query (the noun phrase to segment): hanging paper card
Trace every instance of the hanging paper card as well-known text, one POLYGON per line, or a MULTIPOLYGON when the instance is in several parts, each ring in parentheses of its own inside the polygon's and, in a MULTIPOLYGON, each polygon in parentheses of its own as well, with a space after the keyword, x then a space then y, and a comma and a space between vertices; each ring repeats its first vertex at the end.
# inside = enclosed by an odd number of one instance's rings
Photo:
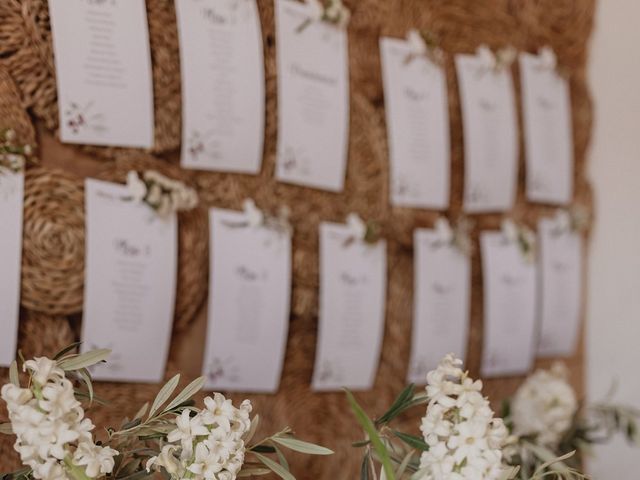
POLYGON ((488 66, 480 55, 456 55, 456 65, 459 79, 461 104, 463 117, 465 163, 464 210, 470 213, 504 211, 510 209, 515 199, 517 181, 518 149, 518 138, 514 91, 510 69, 488 66))
POLYGON ((448 104, 445 73, 443 67, 429 60, 427 56, 410 57, 412 50, 407 41, 393 38, 382 38, 380 44, 385 96, 385 104, 390 156, 391 204, 398 206, 440 209, 446 209, 449 204, 450 174, 450 150, 448 104))
POLYGON ((538 354, 543 357, 572 356, 577 346, 580 324, 582 280, 582 240, 580 234, 569 229, 563 231, 553 219, 546 218, 539 221, 538 228, 540 255, 539 259, 540 273, 540 336, 538 348, 538 354))
POLYGON ((63 142, 72 143, 149 148, 153 146, 153 88, 145 0, 48 0, 54 47, 60 121, 60 137, 63 142))
POLYGON ((449 241, 443 240, 435 230, 419 229, 414 232, 415 257, 414 262, 414 316, 412 338, 412 350, 408 376, 408 382, 422 384, 426 383, 426 374, 437 366, 443 355, 454 352, 458 358, 465 358, 468 337, 470 306, 470 258, 449 241))
POLYGON ((384 328, 386 289, 386 242, 381 240, 372 245, 354 237, 348 225, 322 223, 320 227, 320 311, 318 340, 312 386, 314 390, 323 391, 339 390, 344 386, 358 391, 372 388, 378 364, 384 328))
POLYGON ((520 54, 519 61, 521 73, 527 173, 526 185, 527 197, 529 201, 556 204, 567 204, 571 201, 573 193, 573 151, 571 110, 568 81, 557 72, 554 57, 550 61, 546 61, 548 55, 553 56, 552 52, 548 51, 547 55, 534 55, 527 53, 520 54))
POLYGON ((210 216, 211 237, 209 310, 204 369, 207 389, 233 391, 274 393, 278 389, 285 353, 289 319, 291 287, 291 238, 290 233, 251 222, 245 213, 218 209, 211 209, 210 216))
POLYGON ((177 219, 174 213, 163 219, 146 204, 132 201, 129 190, 123 185, 89 179, 85 183, 86 232, 86 261, 85 296, 82 335, 82 350, 87 351, 97 348, 108 348, 112 350, 109 362, 96 366, 93 375, 97 380, 143 382, 158 382, 163 379, 170 341, 175 297, 177 258, 177 219))
POLYGON ((181 0, 175 3, 180 37, 183 113, 182 123, 183 131, 181 162, 183 167, 187 168, 245 173, 256 173, 260 171, 263 150, 265 89, 262 38, 256 0, 181 0))
POLYGON ((484 334, 481 374, 486 377, 517 375, 527 373, 532 366, 535 355, 536 331, 536 264, 525 257, 517 242, 506 239, 502 232, 483 232, 480 239, 483 274, 484 308, 484 334))
POLYGON ((20 272, 21 264, 24 175, 20 173, 14 173, 0 167, 0 226, 0 264, 1 268, 0 283, 0 327, 3 333, 0 337, 0 365, 7 366, 15 359, 18 328, 20 293, 20 272))
POLYGON ((309 9, 306 4, 291 0, 276 0, 277 54, 278 76, 278 139, 276 177, 280 181, 334 191, 341 191, 344 185, 348 143, 349 97, 347 42, 346 31, 338 26, 322 21, 309 21, 309 9))

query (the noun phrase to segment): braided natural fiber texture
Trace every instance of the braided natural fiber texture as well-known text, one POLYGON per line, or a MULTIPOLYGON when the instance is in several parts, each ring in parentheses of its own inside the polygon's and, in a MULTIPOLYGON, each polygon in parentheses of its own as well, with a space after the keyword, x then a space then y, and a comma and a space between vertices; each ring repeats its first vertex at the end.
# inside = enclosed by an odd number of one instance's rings
MULTIPOLYGON (((58 110, 51 30, 46 0, 1 0, 0 5, 0 66, 6 67, 17 80, 26 106, 52 130, 58 129, 58 110)), ((181 103, 178 44, 174 5, 172 1, 162 0, 146 0, 153 73, 155 120, 155 133, 153 152, 163 152, 175 149, 179 146, 181 131, 181 103)), ((108 159, 132 150, 115 148, 85 147, 86 151, 108 159)))
MULTIPOLYGON (((176 300, 174 316, 174 329, 179 331, 187 326, 203 303, 207 293, 208 265, 208 219, 206 210, 202 208, 197 208, 190 211, 179 213, 178 264, 176 300)), ((110 181, 123 183, 129 171, 142 172, 146 170, 155 170, 171 178, 181 181, 190 186, 194 186, 192 174, 166 162, 148 155, 138 153, 120 157, 98 174, 99 178, 110 181)))
POLYGON ((20 321, 19 336, 19 343, 22 353, 25 358, 31 358, 43 356, 51 356, 68 346, 76 341, 76 335, 68 318, 61 316, 54 316, 32 311, 25 311, 20 321))
POLYGON ((61 315, 77 313, 82 310, 84 277, 84 198, 82 181, 72 175, 59 170, 38 167, 26 171, 25 187, 21 304, 28 309, 53 315, 61 315))
POLYGON ((28 144, 35 148, 36 143, 34 127, 28 114, 23 107, 18 88, 14 81, 5 69, 0 68, 0 130, 9 129, 13 129, 16 134, 16 143, 22 145, 28 144))

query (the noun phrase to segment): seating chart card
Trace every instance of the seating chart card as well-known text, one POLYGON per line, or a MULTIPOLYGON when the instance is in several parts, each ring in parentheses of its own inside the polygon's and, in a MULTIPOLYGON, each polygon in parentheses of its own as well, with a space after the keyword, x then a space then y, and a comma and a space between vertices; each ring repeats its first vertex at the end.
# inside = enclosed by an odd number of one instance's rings
POLYGON ((291 290, 291 234, 263 225, 254 225, 244 212, 216 209, 211 209, 210 214, 211 241, 210 266, 209 316, 206 340, 204 372, 206 379, 205 388, 215 390, 274 393, 278 390, 285 353, 289 321, 291 290))
POLYGON ((145 0, 48 0, 54 47, 61 141, 68 143, 151 148, 154 141, 154 115, 151 61, 145 0))
POLYGON ((320 227, 320 313, 318 338, 312 388, 317 391, 334 391, 346 387, 356 390, 364 390, 372 388, 377 370, 380 354, 384 328, 386 293, 386 242, 381 240, 372 245, 352 236, 352 231, 348 225, 328 223, 322 223, 320 227))
POLYGON ((86 351, 98 348, 109 348, 113 352, 107 363, 96 366, 92 373, 96 379, 109 381, 158 382, 163 379, 169 347, 174 309, 177 261, 177 219, 175 213, 164 219, 146 204, 133 202, 125 185, 87 179, 85 185, 86 231, 86 262, 84 310, 82 334, 82 349, 86 351))
POLYGON ((265 99, 263 49, 260 21, 255 0, 181 0, 176 2, 181 58, 183 113, 182 120, 183 134, 181 158, 182 166, 186 168, 258 174, 261 167, 263 151, 265 99))
POLYGON ((309 7, 304 3, 292 0, 276 0, 277 57, 278 73, 278 136, 276 178, 280 181, 333 191, 341 191, 344 186, 348 148, 349 92, 347 38, 346 31, 324 21, 309 21, 309 7))

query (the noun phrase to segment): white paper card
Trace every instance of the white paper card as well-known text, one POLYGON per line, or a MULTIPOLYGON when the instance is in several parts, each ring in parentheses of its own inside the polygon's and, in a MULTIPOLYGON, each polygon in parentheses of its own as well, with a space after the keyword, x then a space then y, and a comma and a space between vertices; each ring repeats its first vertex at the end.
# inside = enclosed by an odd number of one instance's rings
POLYGON ((555 220, 546 218, 540 220, 538 225, 540 281, 540 335, 538 347, 538 354, 543 357, 570 356, 574 354, 578 340, 582 299, 582 238, 577 232, 559 230, 555 220))
POLYGON ((205 353, 204 374, 206 378, 205 389, 216 390, 275 393, 278 389, 284 358, 289 322, 291 287, 291 238, 288 233, 265 227, 249 225, 245 213, 213 208, 210 212, 211 243, 210 266, 209 314, 205 353))
POLYGON ((69 143, 151 148, 153 144, 153 87, 145 0, 48 0, 55 58, 61 141, 69 143))
POLYGON ((427 373, 435 368, 445 354, 452 353, 464 360, 466 354, 469 326, 470 304, 470 258, 449 242, 443 242, 435 230, 419 229, 414 232, 414 314, 412 338, 412 349, 408 377, 410 383, 425 384, 427 373))
POLYGON ((258 173, 261 166, 263 147, 265 88, 264 83, 264 69, 261 27, 255 0, 180 0, 175 3, 180 40, 183 112, 181 165, 186 168, 247 173, 258 173))
POLYGON ((386 116, 390 156, 391 204, 397 206, 439 209, 446 209, 449 204, 450 178, 450 148, 448 102, 444 69, 425 57, 416 57, 406 63, 412 49, 404 39, 382 38, 380 42, 386 116))
POLYGON ((344 184, 347 158, 348 138, 349 102, 348 60, 346 31, 324 21, 312 22, 300 32, 300 27, 309 17, 309 10, 306 4, 292 0, 276 0, 277 57, 278 75, 278 137, 276 178, 280 181, 333 191, 342 191, 344 184))
POLYGON ((21 256, 22 248, 22 232, 24 177, 23 173, 14 173, 0 168, 0 232, 0 328, 2 332, 0 336, 0 365, 8 367, 15 358, 19 316, 21 256))
POLYGON ((495 212, 509 210, 513 204, 516 195, 518 160, 518 138, 514 88, 510 69, 502 69, 498 71, 484 67, 482 61, 474 55, 457 55, 455 60, 458 74, 463 119, 465 163, 464 210, 470 213, 495 212))
POLYGON ((566 204, 571 201, 573 193, 573 149, 571 107, 568 82, 553 68, 545 67, 541 57, 527 53, 520 53, 519 60, 521 76, 527 173, 526 186, 527 197, 529 201, 556 204, 566 204))
POLYGON ((111 348, 112 353, 107 363, 95 367, 93 374, 97 380, 143 382, 159 382, 163 379, 170 341, 175 297, 177 258, 177 219, 175 214, 166 219, 160 218, 148 205, 125 200, 128 195, 126 186, 87 178, 85 185, 86 231, 86 261, 84 310, 82 336, 82 347, 85 351, 97 348, 111 348))
POLYGON ((535 263, 529 261, 525 258, 516 242, 508 242, 502 232, 483 232, 480 239, 483 274, 484 306, 484 337, 481 372, 484 377, 506 376, 523 374, 529 371, 534 361, 536 338, 536 270, 535 263))
POLYGON ((346 387, 356 390, 364 390, 372 388, 377 370, 384 328, 386 293, 386 242, 380 241, 373 245, 354 239, 349 226, 322 222, 320 229, 320 312, 318 338, 312 388, 317 391, 332 391, 346 387))

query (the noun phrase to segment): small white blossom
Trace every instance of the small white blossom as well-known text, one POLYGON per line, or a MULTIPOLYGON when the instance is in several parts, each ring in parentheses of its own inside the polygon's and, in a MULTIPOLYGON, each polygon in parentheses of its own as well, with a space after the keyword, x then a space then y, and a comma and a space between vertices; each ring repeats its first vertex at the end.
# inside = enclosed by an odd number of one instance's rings
POLYGON ((144 181, 139 178, 138 173, 134 171, 130 171, 127 175, 126 184, 129 194, 134 202, 139 202, 143 201, 147 193, 147 187, 144 181))
POLYGON ((557 58, 555 52, 549 47, 547 46, 540 48, 538 54, 541 68, 548 70, 555 70, 557 66, 557 58))
POLYGON ((114 456, 118 454, 116 450, 106 447, 97 446, 91 442, 83 442, 78 445, 73 458, 75 464, 81 466, 85 466, 87 476, 94 478, 103 475, 111 473, 114 466, 114 456))
POLYGON ((264 215, 262 211, 258 209, 255 203, 252 199, 245 199, 243 203, 243 210, 247 221, 250 227, 254 227, 254 228, 262 226, 264 223, 264 215))
POLYGON ((347 226, 351 233, 352 237, 358 240, 364 240, 366 236, 367 230, 367 226, 365 222, 361 218, 358 214, 354 213, 349 213, 346 219, 347 226))
POLYGON ((31 360, 28 360, 24 363, 23 370, 27 371, 31 374, 32 380, 41 386, 45 385, 49 380, 55 380, 63 378, 64 374, 63 370, 58 367, 55 361, 45 357, 37 357, 31 360))

